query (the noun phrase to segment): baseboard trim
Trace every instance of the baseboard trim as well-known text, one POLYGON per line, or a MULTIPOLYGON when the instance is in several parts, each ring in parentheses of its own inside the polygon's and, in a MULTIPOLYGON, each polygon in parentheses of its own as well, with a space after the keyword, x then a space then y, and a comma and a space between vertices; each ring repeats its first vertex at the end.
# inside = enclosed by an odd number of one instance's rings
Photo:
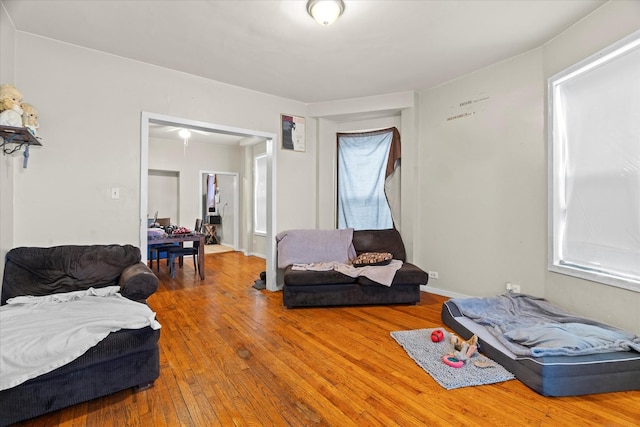
POLYGON ((261 258, 266 259, 266 255, 258 253, 243 251, 244 255, 247 256, 253 256, 261 258))
POLYGON ((443 296, 451 298, 465 298, 469 297, 469 295, 465 295, 443 289, 437 288, 431 286, 425 285, 419 287, 422 292, 428 292, 434 294, 443 296))

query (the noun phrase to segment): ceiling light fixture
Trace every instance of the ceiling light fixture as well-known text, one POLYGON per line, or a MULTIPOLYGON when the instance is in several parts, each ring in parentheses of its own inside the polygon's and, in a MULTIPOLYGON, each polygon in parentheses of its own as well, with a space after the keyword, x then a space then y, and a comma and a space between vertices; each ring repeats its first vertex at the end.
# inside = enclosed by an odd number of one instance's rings
POLYGON ((186 155, 186 148, 188 147, 189 139, 192 133, 188 130, 183 128, 179 130, 178 134, 182 139, 183 137, 183 150, 186 155))
POLYGON ((343 0, 309 0, 307 3, 307 12, 319 23, 325 26, 330 25, 338 19, 344 11, 345 6, 343 0))
POLYGON ((179 134, 180 137, 184 139, 186 139, 190 138, 191 134, 189 130, 185 129, 180 129, 179 134))

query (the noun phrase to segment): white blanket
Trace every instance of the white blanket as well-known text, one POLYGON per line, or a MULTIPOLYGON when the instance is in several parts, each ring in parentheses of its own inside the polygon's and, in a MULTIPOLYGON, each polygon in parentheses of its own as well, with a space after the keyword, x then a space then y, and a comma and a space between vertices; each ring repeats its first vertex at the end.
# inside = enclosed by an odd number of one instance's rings
POLYGON ((292 270, 328 271, 333 270, 337 271, 350 277, 354 277, 363 276, 368 278, 373 281, 389 287, 391 285, 396 273, 402 266, 402 261, 393 259, 388 265, 380 266, 373 266, 355 267, 352 265, 336 262, 326 262, 306 264, 292 264, 292 270))
POLYGON ((9 299, 6 305, 0 307, 0 390, 8 389, 38 376, 56 369, 76 359, 111 333, 123 329, 139 329, 149 326, 157 330, 161 326, 155 319, 155 313, 147 306, 120 296, 118 285, 104 288, 49 295, 40 297, 26 296, 9 299))

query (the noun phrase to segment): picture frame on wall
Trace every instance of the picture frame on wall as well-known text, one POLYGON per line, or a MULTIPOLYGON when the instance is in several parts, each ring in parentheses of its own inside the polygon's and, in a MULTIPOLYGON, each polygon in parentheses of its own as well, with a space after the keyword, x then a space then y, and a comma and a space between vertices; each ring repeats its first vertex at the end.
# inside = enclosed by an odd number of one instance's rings
POLYGON ((291 115, 287 115, 281 114, 281 131, 282 149, 304 152, 306 147, 305 134, 305 118, 291 115))

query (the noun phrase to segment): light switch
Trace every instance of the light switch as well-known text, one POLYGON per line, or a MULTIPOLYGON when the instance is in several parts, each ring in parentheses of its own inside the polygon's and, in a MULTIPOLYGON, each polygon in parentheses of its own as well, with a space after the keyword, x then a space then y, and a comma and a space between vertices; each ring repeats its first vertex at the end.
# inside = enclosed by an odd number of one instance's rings
POLYGON ((114 199, 119 199, 120 195, 119 189, 118 187, 115 187, 111 188, 111 198, 114 199))

